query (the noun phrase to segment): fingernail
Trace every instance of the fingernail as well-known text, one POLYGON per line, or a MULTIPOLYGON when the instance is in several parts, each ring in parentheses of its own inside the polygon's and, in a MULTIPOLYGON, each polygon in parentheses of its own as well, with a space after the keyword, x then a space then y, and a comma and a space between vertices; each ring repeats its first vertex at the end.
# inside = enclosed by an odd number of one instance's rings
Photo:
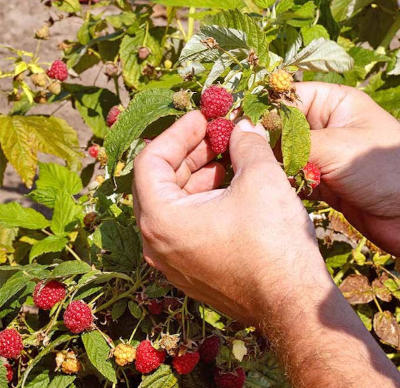
POLYGON ((249 120, 246 119, 242 119, 237 125, 237 126, 241 132, 245 132, 254 133, 259 135, 266 139, 267 139, 267 137, 266 132, 264 128, 261 124, 257 124, 255 127, 249 120))

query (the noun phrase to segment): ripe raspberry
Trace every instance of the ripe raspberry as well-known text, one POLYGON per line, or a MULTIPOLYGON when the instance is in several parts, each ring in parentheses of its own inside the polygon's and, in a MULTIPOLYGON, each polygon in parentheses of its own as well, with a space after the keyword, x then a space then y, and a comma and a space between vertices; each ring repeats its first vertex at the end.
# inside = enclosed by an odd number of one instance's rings
POLYGON ((184 90, 180 90, 182 91, 175 92, 173 96, 173 103, 176 109, 185 110, 190 108, 191 106, 191 95, 188 91, 184 90))
POLYGON ((60 60, 55 60, 51 65, 51 67, 47 70, 47 74, 50 78, 59 80, 60 81, 65 81, 68 77, 68 69, 65 63, 60 60))
POLYGON ((13 378, 13 370, 11 365, 7 363, 3 365, 5 366, 3 367, 5 367, 7 371, 7 375, 6 375, 8 382, 11 382, 13 378))
POLYGON ((208 123, 207 128, 207 133, 211 146, 212 151, 218 154, 226 151, 228 147, 231 134, 234 128, 233 122, 224 118, 218 118, 208 123))
POLYGON ((113 352, 113 355, 117 364, 121 366, 124 366, 134 361, 136 357, 136 350, 134 346, 127 344, 121 343, 116 346, 116 347, 113 352))
POLYGON ((162 350, 158 350, 154 348, 149 340, 143 340, 139 345, 136 350, 136 370, 143 374, 149 373, 155 370, 164 362, 165 358, 165 352, 162 350))
POLYGON ((271 131, 277 131, 282 129, 282 121, 277 111, 275 110, 271 110, 273 111, 267 111, 263 116, 261 122, 265 129, 271 131))
POLYGON ((208 120, 217 118, 225 116, 228 112, 232 106, 233 102, 233 96, 225 89, 221 87, 214 85, 205 90, 201 97, 201 111, 208 120))
POLYGON ((90 328, 93 322, 93 316, 90 307, 85 303, 80 300, 77 300, 70 303, 66 309, 64 313, 64 323, 67 328, 73 333, 80 333, 86 329, 90 328))
POLYGON ((197 352, 188 352, 181 356, 174 357, 172 363, 175 370, 176 370, 178 374, 183 375, 191 373, 198 363, 200 358, 200 354, 196 351, 197 352))
POLYGON ((151 300, 149 305, 147 307, 150 313, 154 315, 160 315, 162 312, 163 308, 163 304, 157 300, 156 299, 152 299, 154 300, 151 300))
POLYGON ((220 341, 218 337, 216 336, 213 336, 206 338, 200 347, 199 351, 200 353, 201 360, 206 363, 210 363, 214 362, 219 352, 220 345, 220 341))
POLYGON ((92 157, 96 159, 98 156, 99 151, 100 147, 99 146, 95 144, 95 145, 90 146, 88 149, 88 154, 92 157))
POLYGON ((242 388, 246 379, 245 373, 242 368, 238 368, 232 372, 225 372, 218 368, 214 372, 214 379, 215 383, 218 388, 242 388))
POLYGON ((121 106, 117 105, 115 106, 113 106, 109 111, 106 118, 106 122, 109 127, 113 126, 113 124, 117 121, 118 117, 122 110, 123 110, 121 106))
POLYGON ((17 358, 20 354, 24 347, 21 336, 16 329, 6 329, 0 332, 0 356, 7 358, 17 358))
POLYGON ((44 310, 49 310, 57 303, 64 299, 66 293, 64 285, 56 280, 54 280, 47 282, 42 281, 36 284, 33 295, 33 299, 36 306, 44 310))
POLYGON ((308 185, 311 189, 315 189, 320 183, 321 179, 321 173, 319 168, 314 164, 310 162, 309 161, 303 169, 304 177, 308 185))
POLYGON ((269 86, 273 91, 278 93, 282 93, 290 91, 293 82, 293 78, 291 74, 282 69, 279 69, 271 74, 269 78, 269 86))

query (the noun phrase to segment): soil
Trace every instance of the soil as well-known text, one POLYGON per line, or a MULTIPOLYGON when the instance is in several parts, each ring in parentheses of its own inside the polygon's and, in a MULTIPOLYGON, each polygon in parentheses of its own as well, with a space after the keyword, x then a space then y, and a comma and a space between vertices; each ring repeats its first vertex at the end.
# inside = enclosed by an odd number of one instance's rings
MULTIPOLYGON (((32 52, 36 51, 37 40, 33 39, 35 31, 42 27, 50 17, 58 19, 56 12, 45 5, 39 0, 0 0, 0 45, 6 45, 32 52)), ((45 67, 54 60, 61 57, 62 53, 56 46, 65 39, 73 39, 81 24, 81 19, 74 17, 69 17, 54 24, 50 31, 50 40, 41 41, 39 52, 40 61, 45 67)), ((81 147, 85 148, 88 141, 92 135, 91 131, 86 125, 77 111, 72 108, 68 101, 67 103, 37 106, 29 112, 35 114, 45 113, 50 114, 55 111, 55 116, 62 118, 77 131, 81 147)), ((0 204, 16 200, 25 206, 35 206, 28 197, 23 196, 29 191, 24 185, 12 166, 8 165, 5 175, 4 183, 0 190, 0 204)), ((73 80, 74 83, 82 83, 86 85, 94 85, 108 88, 115 92, 113 82, 108 81, 101 66, 97 66, 81 74, 79 78, 73 80)), ((7 114, 10 108, 5 91, 10 89, 10 79, 0 80, 0 114, 7 114)), ((10 64, 3 59, 10 54, 0 46, 0 70, 5 72, 10 64)), ((39 155, 40 161, 50 161, 53 157, 46 155, 39 155)), ((115 12, 115 8, 106 11, 111 13, 115 12)), ((90 162, 90 158, 85 158, 84 163, 90 162)), ((123 102, 127 103, 127 98, 125 94, 123 102)))

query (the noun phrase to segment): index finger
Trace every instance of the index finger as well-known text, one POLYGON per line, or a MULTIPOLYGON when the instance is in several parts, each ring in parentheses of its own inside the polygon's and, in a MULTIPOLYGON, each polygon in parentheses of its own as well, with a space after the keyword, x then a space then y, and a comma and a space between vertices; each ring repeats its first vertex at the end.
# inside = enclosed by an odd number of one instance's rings
POLYGON ((176 171, 185 159, 187 155, 197 147, 205 137, 207 124, 206 120, 200 111, 193 111, 188 113, 181 118, 154 140, 135 158, 134 179, 135 190, 133 190, 142 208, 148 205, 151 206, 156 202, 177 199, 187 195, 178 184, 177 180, 176 171))

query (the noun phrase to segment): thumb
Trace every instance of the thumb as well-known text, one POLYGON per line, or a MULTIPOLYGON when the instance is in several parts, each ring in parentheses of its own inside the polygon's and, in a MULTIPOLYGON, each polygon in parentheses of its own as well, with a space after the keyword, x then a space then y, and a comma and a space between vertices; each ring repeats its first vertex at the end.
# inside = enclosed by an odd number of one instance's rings
POLYGON ((270 169, 271 165, 276 165, 280 168, 278 163, 268 143, 266 132, 261 124, 254 126, 248 119, 243 119, 237 124, 232 133, 230 141, 230 154, 233 168, 236 176, 244 174, 250 171, 253 172, 261 172, 270 169))

